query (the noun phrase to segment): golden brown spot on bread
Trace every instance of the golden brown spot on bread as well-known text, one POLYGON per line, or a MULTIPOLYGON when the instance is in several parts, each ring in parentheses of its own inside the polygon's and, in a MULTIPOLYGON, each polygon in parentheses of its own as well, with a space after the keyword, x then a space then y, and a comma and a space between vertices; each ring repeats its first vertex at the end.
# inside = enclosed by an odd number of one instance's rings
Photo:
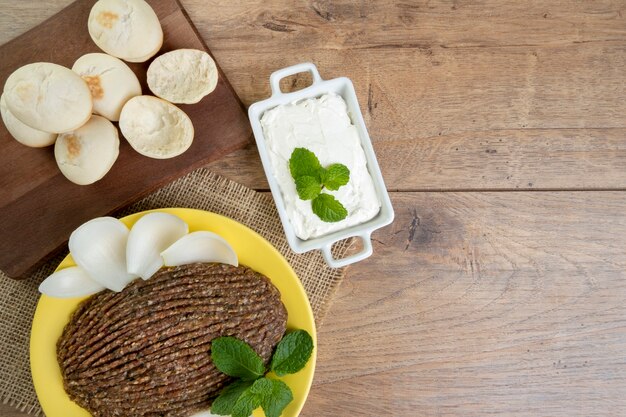
POLYGON ((110 29, 119 17, 118 15, 112 12, 106 11, 104 11, 99 13, 96 17, 97 22, 101 25, 105 27, 110 29))
POLYGON ((82 77, 86 82, 90 90, 93 99, 99 99, 103 97, 104 91, 101 85, 100 78, 98 75, 83 75, 82 77))
POLYGON ((71 160, 77 158, 80 154, 81 148, 81 144, 79 138, 72 134, 63 135, 67 145, 68 158, 71 160))
POLYGON ((30 83, 21 83, 16 86, 15 91, 17 95, 21 101, 26 102, 31 101, 36 95, 37 99, 37 103, 41 101, 41 97, 37 93, 33 84, 29 82, 30 83))

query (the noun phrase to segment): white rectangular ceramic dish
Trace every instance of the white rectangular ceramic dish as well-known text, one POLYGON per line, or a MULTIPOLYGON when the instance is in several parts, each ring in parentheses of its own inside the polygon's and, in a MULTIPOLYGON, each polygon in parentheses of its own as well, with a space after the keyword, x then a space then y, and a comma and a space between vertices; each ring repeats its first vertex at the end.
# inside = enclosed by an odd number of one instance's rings
POLYGON ((391 223, 394 217, 393 210, 360 109, 354 88, 350 79, 344 77, 323 81, 314 63, 302 63, 273 72, 270 77, 271 97, 251 105, 248 112, 261 160, 289 245, 295 253, 302 253, 316 249, 321 250, 328 265, 335 268, 342 267, 362 260, 372 255, 371 232, 391 223), (367 222, 331 233, 320 237, 303 240, 297 237, 286 213, 284 201, 280 188, 272 173, 271 166, 261 121, 264 112, 279 105, 310 98, 317 98, 328 93, 339 94, 346 102, 349 115, 358 132, 367 161, 367 166, 381 205, 379 213, 367 222), (280 86, 280 79, 302 72, 311 72, 313 83, 309 87, 290 93, 281 93, 280 86), (331 249, 334 243, 352 237, 359 237, 363 243, 363 249, 357 253, 342 259, 334 259, 331 249))

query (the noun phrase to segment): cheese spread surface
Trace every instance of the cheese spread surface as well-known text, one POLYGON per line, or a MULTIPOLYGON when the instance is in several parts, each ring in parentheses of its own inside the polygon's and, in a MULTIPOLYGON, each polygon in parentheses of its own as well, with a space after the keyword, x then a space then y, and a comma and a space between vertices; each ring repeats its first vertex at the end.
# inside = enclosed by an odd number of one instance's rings
POLYGON ((288 104, 280 105, 265 112, 261 119, 271 166, 271 171, 279 186, 285 205, 287 215, 297 236, 304 240, 321 236, 368 221, 379 212, 381 204, 376 193, 372 179, 367 169, 366 159, 356 127, 352 124, 345 102, 341 96, 334 94, 326 94, 319 98, 307 99, 288 104), (301 200, 297 193, 294 181, 289 170, 289 160, 294 149, 299 147, 307 149, 315 153, 324 168, 336 162, 346 165, 350 171, 350 181, 335 192, 324 188, 323 192, 331 194, 346 208, 348 215, 344 220, 332 223, 322 221, 317 215, 313 213, 310 200, 301 200))

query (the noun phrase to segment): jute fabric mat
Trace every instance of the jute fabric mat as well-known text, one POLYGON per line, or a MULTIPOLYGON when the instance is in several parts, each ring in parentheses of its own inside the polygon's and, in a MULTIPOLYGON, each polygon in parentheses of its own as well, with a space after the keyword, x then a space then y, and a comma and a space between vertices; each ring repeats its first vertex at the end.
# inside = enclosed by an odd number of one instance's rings
MULTIPOLYGON (((290 250, 271 196, 257 192, 201 168, 191 173, 117 213, 117 217, 145 210, 169 207, 180 207, 201 209, 224 215, 242 223, 259 233, 279 250, 294 269, 302 282, 307 293, 318 325, 323 317, 337 288, 344 276, 344 270, 328 268, 319 251, 297 255, 290 250)), ((40 282, 53 271, 66 254, 64 253, 51 260, 25 280, 14 281, 0 271, 0 398, 4 404, 10 404, 32 415, 42 415, 32 383, 29 361, 29 343, 31 323, 39 296, 37 288, 40 282)), ((337 258, 343 257, 350 249, 351 242, 345 241, 335 245, 333 252, 337 258)))

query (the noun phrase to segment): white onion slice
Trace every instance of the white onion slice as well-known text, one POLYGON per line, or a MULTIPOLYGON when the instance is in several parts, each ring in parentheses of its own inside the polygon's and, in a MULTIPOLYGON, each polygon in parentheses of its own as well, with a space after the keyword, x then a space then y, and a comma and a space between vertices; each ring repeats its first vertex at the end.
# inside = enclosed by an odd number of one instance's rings
POLYGON ((133 226, 130 231, 126 248, 127 272, 139 276, 146 281, 149 278, 163 266, 163 261, 161 253, 179 239, 188 233, 188 226, 183 220, 176 216, 168 213, 155 212, 144 215, 133 226))
POLYGON ((69 240, 69 249, 76 264, 82 267, 90 277, 107 288, 118 292, 122 289, 137 276, 127 272, 126 265, 126 245, 129 232, 128 228, 119 220, 111 217, 100 217, 89 221, 83 224, 72 233, 69 240))
POLYGON ((238 259, 236 254, 228 242, 218 235, 214 233, 206 231, 199 231, 185 235, 160 254, 166 266, 176 266, 200 262, 218 262, 238 266, 238 259))
POLYGON ((63 269, 56 272, 47 277, 39 286, 39 291, 44 294, 52 297, 63 298, 79 297, 94 294, 106 288, 90 277, 84 269, 78 266, 74 266, 63 269))

